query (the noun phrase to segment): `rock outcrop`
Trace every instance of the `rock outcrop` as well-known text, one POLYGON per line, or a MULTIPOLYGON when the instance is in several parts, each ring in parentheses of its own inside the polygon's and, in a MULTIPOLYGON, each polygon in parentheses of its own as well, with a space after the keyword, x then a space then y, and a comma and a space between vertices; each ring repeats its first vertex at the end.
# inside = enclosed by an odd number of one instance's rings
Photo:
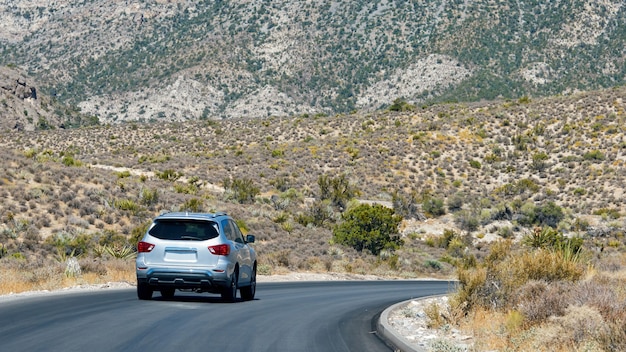
POLYGON ((61 126, 60 121, 60 117, 54 115, 50 105, 49 99, 40 99, 34 80, 22 73, 19 69, 12 67, 0 67, 0 131, 17 130, 32 130, 46 128, 55 128, 61 126))

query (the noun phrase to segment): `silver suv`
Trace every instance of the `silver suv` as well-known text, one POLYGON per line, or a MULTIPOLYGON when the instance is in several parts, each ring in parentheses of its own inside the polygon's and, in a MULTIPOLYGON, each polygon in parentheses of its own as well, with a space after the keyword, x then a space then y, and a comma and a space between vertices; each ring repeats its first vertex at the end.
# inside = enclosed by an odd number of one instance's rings
POLYGON ((138 244, 138 253, 136 261, 137 289, 138 298, 142 300, 151 299, 154 291, 158 290, 165 299, 173 297, 176 289, 197 292, 220 293, 222 298, 228 301, 235 301, 239 289, 243 300, 254 300, 256 288, 256 252, 247 244, 254 242, 255 238, 251 235, 244 236, 233 219, 225 213, 166 213, 155 218, 143 238, 138 244))

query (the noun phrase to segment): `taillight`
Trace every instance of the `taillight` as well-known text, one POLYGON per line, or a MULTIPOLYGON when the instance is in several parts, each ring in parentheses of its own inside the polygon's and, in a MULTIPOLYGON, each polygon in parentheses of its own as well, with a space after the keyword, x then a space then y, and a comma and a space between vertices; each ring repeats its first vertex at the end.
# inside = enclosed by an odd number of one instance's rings
POLYGON ((138 241, 137 249, 139 253, 149 252, 152 251, 155 246, 156 245, 147 242, 141 241, 139 243, 138 241))
POLYGON ((230 246, 227 244, 219 244, 221 245, 209 246, 208 248, 211 254, 217 255, 228 256, 230 252, 230 246))

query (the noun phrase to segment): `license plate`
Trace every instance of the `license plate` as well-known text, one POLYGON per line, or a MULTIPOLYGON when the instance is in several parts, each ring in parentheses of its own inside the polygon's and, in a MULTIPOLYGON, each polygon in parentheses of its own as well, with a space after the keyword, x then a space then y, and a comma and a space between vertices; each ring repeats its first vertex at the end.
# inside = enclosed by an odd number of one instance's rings
POLYGON ((164 260, 168 262, 197 262, 197 250, 194 248, 180 248, 172 247, 165 249, 165 255, 164 260))

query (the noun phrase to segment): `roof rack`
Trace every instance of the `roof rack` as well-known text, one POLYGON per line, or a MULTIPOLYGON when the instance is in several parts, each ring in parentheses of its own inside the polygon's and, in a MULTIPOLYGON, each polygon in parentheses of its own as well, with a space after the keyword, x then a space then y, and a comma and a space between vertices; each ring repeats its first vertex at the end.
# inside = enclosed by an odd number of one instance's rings
POLYGON ((220 211, 222 212, 217 212, 213 214, 213 217, 224 216, 228 214, 226 212, 220 211))

